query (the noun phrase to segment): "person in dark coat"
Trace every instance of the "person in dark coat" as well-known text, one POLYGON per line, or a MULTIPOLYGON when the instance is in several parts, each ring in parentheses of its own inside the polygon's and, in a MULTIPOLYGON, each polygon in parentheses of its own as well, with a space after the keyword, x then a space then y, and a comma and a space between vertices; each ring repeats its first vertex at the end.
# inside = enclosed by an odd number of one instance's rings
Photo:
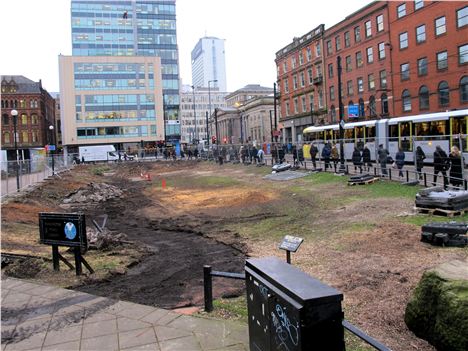
POLYGON ((362 169, 361 164, 362 166, 361 159, 362 158, 360 150, 356 147, 355 146, 352 156, 352 161, 354 165, 354 169, 356 172, 358 167, 360 171, 360 173, 362 173, 362 169))
POLYGON ((310 148, 310 150, 311 160, 315 171, 316 167, 316 158, 319 151, 315 143, 311 143, 310 148))
POLYGON ((447 155, 443 149, 438 145, 437 144, 434 154, 434 168, 433 185, 435 186, 437 182, 438 172, 442 173, 444 184, 444 189, 446 189, 448 184, 447 174, 446 170, 447 171, 449 167, 449 161, 447 155))
POLYGON ((301 147, 299 147, 297 153, 299 163, 303 166, 304 165, 303 161, 304 163, 304 157, 303 148, 301 147))
POLYGON ((322 151, 322 158, 324 159, 325 165, 325 170, 326 172, 327 168, 331 168, 330 161, 331 151, 331 147, 329 143, 326 143, 322 151))
POLYGON ((458 187, 463 185, 462 161, 461 156, 462 158, 462 156, 457 146, 452 146, 451 151, 449 155, 450 167, 450 182, 454 187, 458 187))
POLYGON ((364 167, 368 173, 370 170, 371 165, 372 167, 371 158, 371 154, 369 149, 366 144, 362 152, 362 159, 364 167))
POLYGON ((422 170, 424 163, 424 159, 426 159, 426 156, 424 152, 421 147, 422 146, 417 146, 416 153, 416 167, 419 177, 420 181, 422 178, 422 170))
POLYGON ((403 173, 402 170, 405 163, 405 154, 401 147, 400 147, 398 151, 395 156, 395 162, 397 167, 399 171, 399 177, 403 177, 403 173))
POLYGON ((297 150, 296 145, 293 145, 291 150, 293 158, 293 163, 294 167, 298 166, 297 157, 297 150))
POLYGON ((381 170, 381 174, 382 176, 387 175, 387 170, 386 165, 387 167, 387 162, 389 154, 388 150, 383 147, 383 143, 379 145, 378 154, 378 159, 380 164, 381 170))

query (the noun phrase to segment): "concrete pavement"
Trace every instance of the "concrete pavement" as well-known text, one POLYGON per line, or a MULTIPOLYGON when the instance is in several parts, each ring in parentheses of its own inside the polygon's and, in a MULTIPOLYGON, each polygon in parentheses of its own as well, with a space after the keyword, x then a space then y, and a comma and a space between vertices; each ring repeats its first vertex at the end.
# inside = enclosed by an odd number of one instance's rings
POLYGON ((62 351, 75 350, 151 350, 170 351, 248 350, 248 335, 247 326, 228 321, 214 320, 184 315, 154 307, 119 301, 29 281, 6 277, 1 278, 1 351, 24 350, 58 350, 62 351))

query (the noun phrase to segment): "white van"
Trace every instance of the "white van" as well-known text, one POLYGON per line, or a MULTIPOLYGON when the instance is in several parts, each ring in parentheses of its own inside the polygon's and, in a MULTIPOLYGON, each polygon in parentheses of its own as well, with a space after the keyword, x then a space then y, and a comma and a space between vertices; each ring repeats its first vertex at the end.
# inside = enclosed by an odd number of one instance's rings
POLYGON ((119 159, 118 153, 113 145, 98 145, 96 146, 85 146, 79 147, 79 155, 80 161, 88 162, 105 161, 115 161, 119 159))

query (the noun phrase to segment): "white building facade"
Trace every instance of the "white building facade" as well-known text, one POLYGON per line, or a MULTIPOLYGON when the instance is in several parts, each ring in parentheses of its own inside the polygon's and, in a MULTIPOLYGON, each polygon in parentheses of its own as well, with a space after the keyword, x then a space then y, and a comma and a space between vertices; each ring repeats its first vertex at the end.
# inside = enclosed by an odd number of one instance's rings
POLYGON ((181 143, 194 143, 198 140, 205 140, 211 136, 209 131, 207 132, 207 116, 209 116, 210 106, 211 101, 211 111, 213 112, 215 108, 221 108, 226 107, 225 97, 229 94, 226 92, 221 92, 216 88, 206 88, 194 87, 194 89, 189 85, 184 85, 180 93, 180 100, 181 132, 181 143))
POLYGON ((213 37, 205 37, 200 39, 192 51, 191 55, 192 67, 192 84, 196 87, 208 87, 208 83, 212 87, 219 88, 220 93, 227 90, 226 79, 225 56, 224 39, 221 39, 213 37), (211 84, 207 82, 212 81, 211 84))

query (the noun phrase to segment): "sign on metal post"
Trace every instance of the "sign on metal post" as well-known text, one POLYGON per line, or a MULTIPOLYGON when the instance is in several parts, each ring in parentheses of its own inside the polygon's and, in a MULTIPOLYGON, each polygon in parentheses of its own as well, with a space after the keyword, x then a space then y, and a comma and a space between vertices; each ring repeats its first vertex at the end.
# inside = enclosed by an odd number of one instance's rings
POLYGON ((286 235, 281 243, 279 247, 279 249, 285 250, 287 255, 287 263, 290 263, 290 252, 296 252, 302 243, 304 239, 299 237, 297 237, 290 235, 286 235))
POLYGON ((52 245, 52 254, 54 270, 59 272, 59 260, 62 260, 71 270, 74 267, 58 252, 58 246, 74 247, 76 275, 82 275, 81 264, 83 263, 90 272, 94 274, 93 270, 82 256, 81 251, 86 251, 88 246, 86 232, 86 223, 84 214, 64 213, 39 213, 40 244, 52 245))
POLYGON ((348 105, 348 118, 358 118, 359 116, 359 106, 357 105, 348 105))

